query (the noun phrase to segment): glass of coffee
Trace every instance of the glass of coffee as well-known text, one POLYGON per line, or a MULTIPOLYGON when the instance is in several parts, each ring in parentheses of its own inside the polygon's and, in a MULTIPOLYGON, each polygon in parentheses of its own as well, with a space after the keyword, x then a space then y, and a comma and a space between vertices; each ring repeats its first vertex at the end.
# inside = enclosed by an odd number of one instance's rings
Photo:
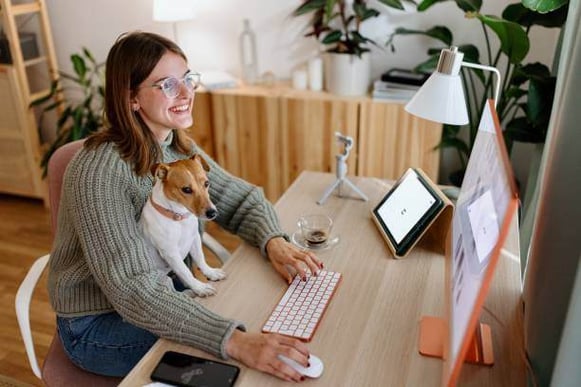
POLYGON ((304 215, 299 218, 298 223, 303 239, 308 246, 316 247, 323 246, 328 240, 333 224, 332 219, 326 215, 320 214, 311 214, 309 215, 304 215))

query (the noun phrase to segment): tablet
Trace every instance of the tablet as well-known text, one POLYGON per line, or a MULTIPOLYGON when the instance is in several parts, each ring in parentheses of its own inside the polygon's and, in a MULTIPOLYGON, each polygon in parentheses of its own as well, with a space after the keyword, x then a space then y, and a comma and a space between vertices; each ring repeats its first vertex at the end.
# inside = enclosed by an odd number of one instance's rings
POLYGON ((372 215, 382 234, 394 249, 396 256, 404 256, 422 235, 444 206, 444 202, 422 175, 415 170, 410 168, 406 172, 372 211, 372 215))

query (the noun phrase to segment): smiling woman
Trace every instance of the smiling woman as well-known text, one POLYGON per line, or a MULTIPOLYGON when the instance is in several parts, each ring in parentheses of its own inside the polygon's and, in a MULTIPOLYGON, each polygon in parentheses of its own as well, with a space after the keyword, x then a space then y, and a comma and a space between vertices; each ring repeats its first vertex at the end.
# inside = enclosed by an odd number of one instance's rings
MULTIPOLYGON (((176 44, 161 36, 145 32, 135 32, 120 36, 111 49, 106 62, 105 111, 106 128, 88 137, 83 148, 71 161, 64 178, 57 232, 50 261, 49 292, 51 303, 57 314, 58 331, 65 350, 74 363, 85 369, 101 375, 124 376, 160 337, 194 346, 225 359, 232 357, 249 366, 289 381, 300 381, 302 376, 279 359, 277 355, 284 355, 306 366, 309 352, 304 343, 284 336, 247 333, 242 322, 217 315, 200 304, 179 278, 157 267, 138 223, 144 206, 149 199, 153 183, 152 168, 157 164, 187 159, 198 153, 209 165, 209 196, 217 211, 216 223, 260 250, 285 280, 291 281, 290 267, 304 278, 308 271, 315 274, 323 265, 313 253, 300 250, 289 242, 289 237, 282 231, 272 205, 266 200, 261 189, 231 175, 212 160, 186 134, 193 121, 192 109, 199 76, 189 68, 184 54, 176 44)), ((184 261, 191 266, 191 256, 184 261)))

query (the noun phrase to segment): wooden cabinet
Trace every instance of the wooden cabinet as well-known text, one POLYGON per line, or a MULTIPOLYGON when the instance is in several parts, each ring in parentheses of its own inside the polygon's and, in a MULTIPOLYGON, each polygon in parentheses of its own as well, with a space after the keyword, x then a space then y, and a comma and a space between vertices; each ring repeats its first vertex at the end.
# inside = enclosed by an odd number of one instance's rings
POLYGON ((434 122, 425 120, 407 113, 404 109, 404 103, 375 101, 368 99, 360 103, 360 113, 357 149, 358 158, 357 175, 394 179, 399 178, 408 167, 418 167, 422 169, 437 184, 440 158, 440 152, 434 148, 440 143, 442 131, 442 125, 434 122))
POLYGON ((202 120, 212 127, 213 157, 230 172, 264 188, 267 198, 276 201, 302 170, 335 172, 337 155, 341 150, 334 133, 338 131, 354 138, 355 144, 348 159, 348 174, 396 179, 409 167, 420 167, 436 182, 439 165, 439 152, 434 149, 441 137, 441 125, 412 116, 403 110, 403 103, 376 101, 366 97, 341 97, 323 92, 298 91, 285 86, 271 87, 246 87, 198 93, 195 98, 210 98, 210 103, 196 103, 193 121, 202 120), (211 120, 200 117, 211 115, 211 120))
POLYGON ((35 127, 29 127, 27 117, 27 109, 23 108, 23 98, 15 69, 9 66, 0 66, 0 155, 0 192, 36 197, 43 197, 45 191, 40 176, 40 159, 38 134, 35 127))

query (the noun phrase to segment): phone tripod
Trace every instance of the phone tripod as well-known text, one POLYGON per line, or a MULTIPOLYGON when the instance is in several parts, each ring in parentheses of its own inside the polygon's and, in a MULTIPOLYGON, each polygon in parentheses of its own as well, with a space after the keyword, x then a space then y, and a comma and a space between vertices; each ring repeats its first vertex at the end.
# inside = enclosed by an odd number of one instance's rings
POLYGON ((316 202, 320 205, 324 204, 324 203, 335 189, 338 189, 338 197, 347 197, 342 195, 342 188, 344 183, 349 187, 358 195, 360 199, 366 201, 368 200, 367 196, 346 177, 347 171, 347 165, 346 161, 351 149, 353 145, 353 137, 345 136, 338 132, 334 133, 340 143, 344 144, 343 153, 336 155, 336 175, 337 177, 334 183, 329 186, 325 191, 322 197, 316 202))

